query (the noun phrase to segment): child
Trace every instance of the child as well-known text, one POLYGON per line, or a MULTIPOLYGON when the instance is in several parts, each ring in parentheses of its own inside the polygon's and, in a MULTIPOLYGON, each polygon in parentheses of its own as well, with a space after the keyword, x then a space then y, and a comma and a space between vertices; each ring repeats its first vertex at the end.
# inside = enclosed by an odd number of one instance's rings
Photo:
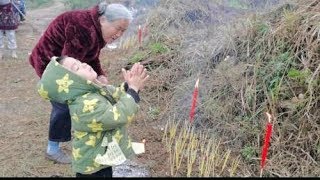
POLYGON ((72 120, 73 137, 72 148, 72 168, 77 177, 89 176, 112 177, 112 166, 121 164, 127 159, 131 158, 136 153, 135 144, 131 140, 127 132, 127 126, 132 120, 138 109, 138 103, 140 100, 138 92, 144 85, 145 81, 149 78, 144 67, 138 63, 133 66, 130 71, 122 70, 125 81, 119 88, 104 84, 100 82, 96 72, 88 65, 70 57, 63 57, 61 58, 53 57, 46 68, 38 85, 38 92, 43 98, 61 103, 67 103, 69 107, 72 120))
POLYGON ((16 40, 15 31, 18 27, 19 22, 17 17, 13 9, 14 8, 12 5, 10 0, 0 0, 0 60, 2 59, 4 51, 5 46, 4 41, 6 35, 8 42, 8 49, 10 49, 12 58, 17 58, 17 52, 16 54, 17 45, 16 40))

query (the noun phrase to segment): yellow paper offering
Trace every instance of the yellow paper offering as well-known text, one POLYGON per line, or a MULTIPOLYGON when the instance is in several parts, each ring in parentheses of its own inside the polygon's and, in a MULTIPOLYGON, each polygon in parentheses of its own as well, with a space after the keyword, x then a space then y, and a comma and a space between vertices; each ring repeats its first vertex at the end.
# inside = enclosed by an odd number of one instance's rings
POLYGON ((127 160, 121 149, 118 144, 116 140, 114 138, 113 141, 109 143, 108 144, 106 153, 103 155, 98 154, 96 158, 95 157, 95 162, 99 164, 112 166, 116 166, 121 164, 125 162, 127 160))

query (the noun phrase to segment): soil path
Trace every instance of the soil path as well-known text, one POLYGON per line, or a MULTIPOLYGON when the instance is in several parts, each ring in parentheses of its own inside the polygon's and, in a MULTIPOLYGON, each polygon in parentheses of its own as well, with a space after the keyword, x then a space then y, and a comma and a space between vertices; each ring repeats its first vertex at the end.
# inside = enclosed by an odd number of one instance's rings
MULTIPOLYGON (((0 89, 0 164, 0 177, 11 177, 16 176, 21 177, 50 176, 54 175, 63 176, 74 176, 69 165, 58 165, 44 158, 44 153, 46 149, 46 145, 48 130, 48 121, 50 113, 50 106, 49 102, 42 100, 38 95, 35 89, 36 84, 39 79, 34 70, 28 62, 28 57, 32 49, 51 20, 61 13, 65 10, 62 0, 55 0, 51 4, 43 8, 27 11, 27 20, 22 23, 18 28, 16 32, 18 47, 18 59, 14 59, 10 58, 9 53, 5 52, 4 59, 0 61, 0 80, 1 84, 0 89)), ((70 150, 70 145, 63 145, 63 150, 70 150)))

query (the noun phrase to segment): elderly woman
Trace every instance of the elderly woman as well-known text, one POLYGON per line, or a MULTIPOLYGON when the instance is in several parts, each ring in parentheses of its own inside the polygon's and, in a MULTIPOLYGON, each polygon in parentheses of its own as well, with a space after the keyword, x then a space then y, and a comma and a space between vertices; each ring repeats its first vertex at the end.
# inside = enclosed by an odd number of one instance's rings
POLYGON ((18 27, 19 22, 17 17, 14 11, 14 8, 10 0, 0 0, 0 60, 2 59, 5 46, 4 40, 6 35, 8 42, 8 49, 10 49, 12 58, 17 58, 16 49, 17 49, 17 45, 16 40, 15 31, 18 27))
MULTIPOLYGON (((106 4, 105 2, 101 2, 96 6, 88 10, 78 10, 66 12, 60 15, 50 23, 47 29, 33 50, 30 56, 29 61, 34 68, 38 76, 41 77, 46 67, 50 61, 51 57, 56 56, 67 56, 72 57, 88 64, 97 72, 99 81, 107 84, 107 79, 104 72, 101 67, 99 58, 100 50, 107 44, 109 44, 120 37, 128 27, 132 19, 132 16, 129 10, 124 6, 120 4, 106 4)), ((52 107, 49 129, 49 138, 46 157, 58 163, 71 163, 71 157, 62 152, 59 146, 59 142, 66 142, 71 140, 71 121, 68 107, 67 105, 51 101, 52 107)))

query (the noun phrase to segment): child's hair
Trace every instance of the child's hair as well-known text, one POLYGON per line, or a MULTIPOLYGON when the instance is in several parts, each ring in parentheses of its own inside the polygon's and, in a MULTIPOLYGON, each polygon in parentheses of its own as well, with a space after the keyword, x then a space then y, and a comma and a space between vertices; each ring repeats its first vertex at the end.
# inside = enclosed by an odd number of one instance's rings
POLYGON ((58 63, 62 64, 62 61, 68 57, 69 56, 59 56, 61 57, 57 57, 56 60, 58 63))

